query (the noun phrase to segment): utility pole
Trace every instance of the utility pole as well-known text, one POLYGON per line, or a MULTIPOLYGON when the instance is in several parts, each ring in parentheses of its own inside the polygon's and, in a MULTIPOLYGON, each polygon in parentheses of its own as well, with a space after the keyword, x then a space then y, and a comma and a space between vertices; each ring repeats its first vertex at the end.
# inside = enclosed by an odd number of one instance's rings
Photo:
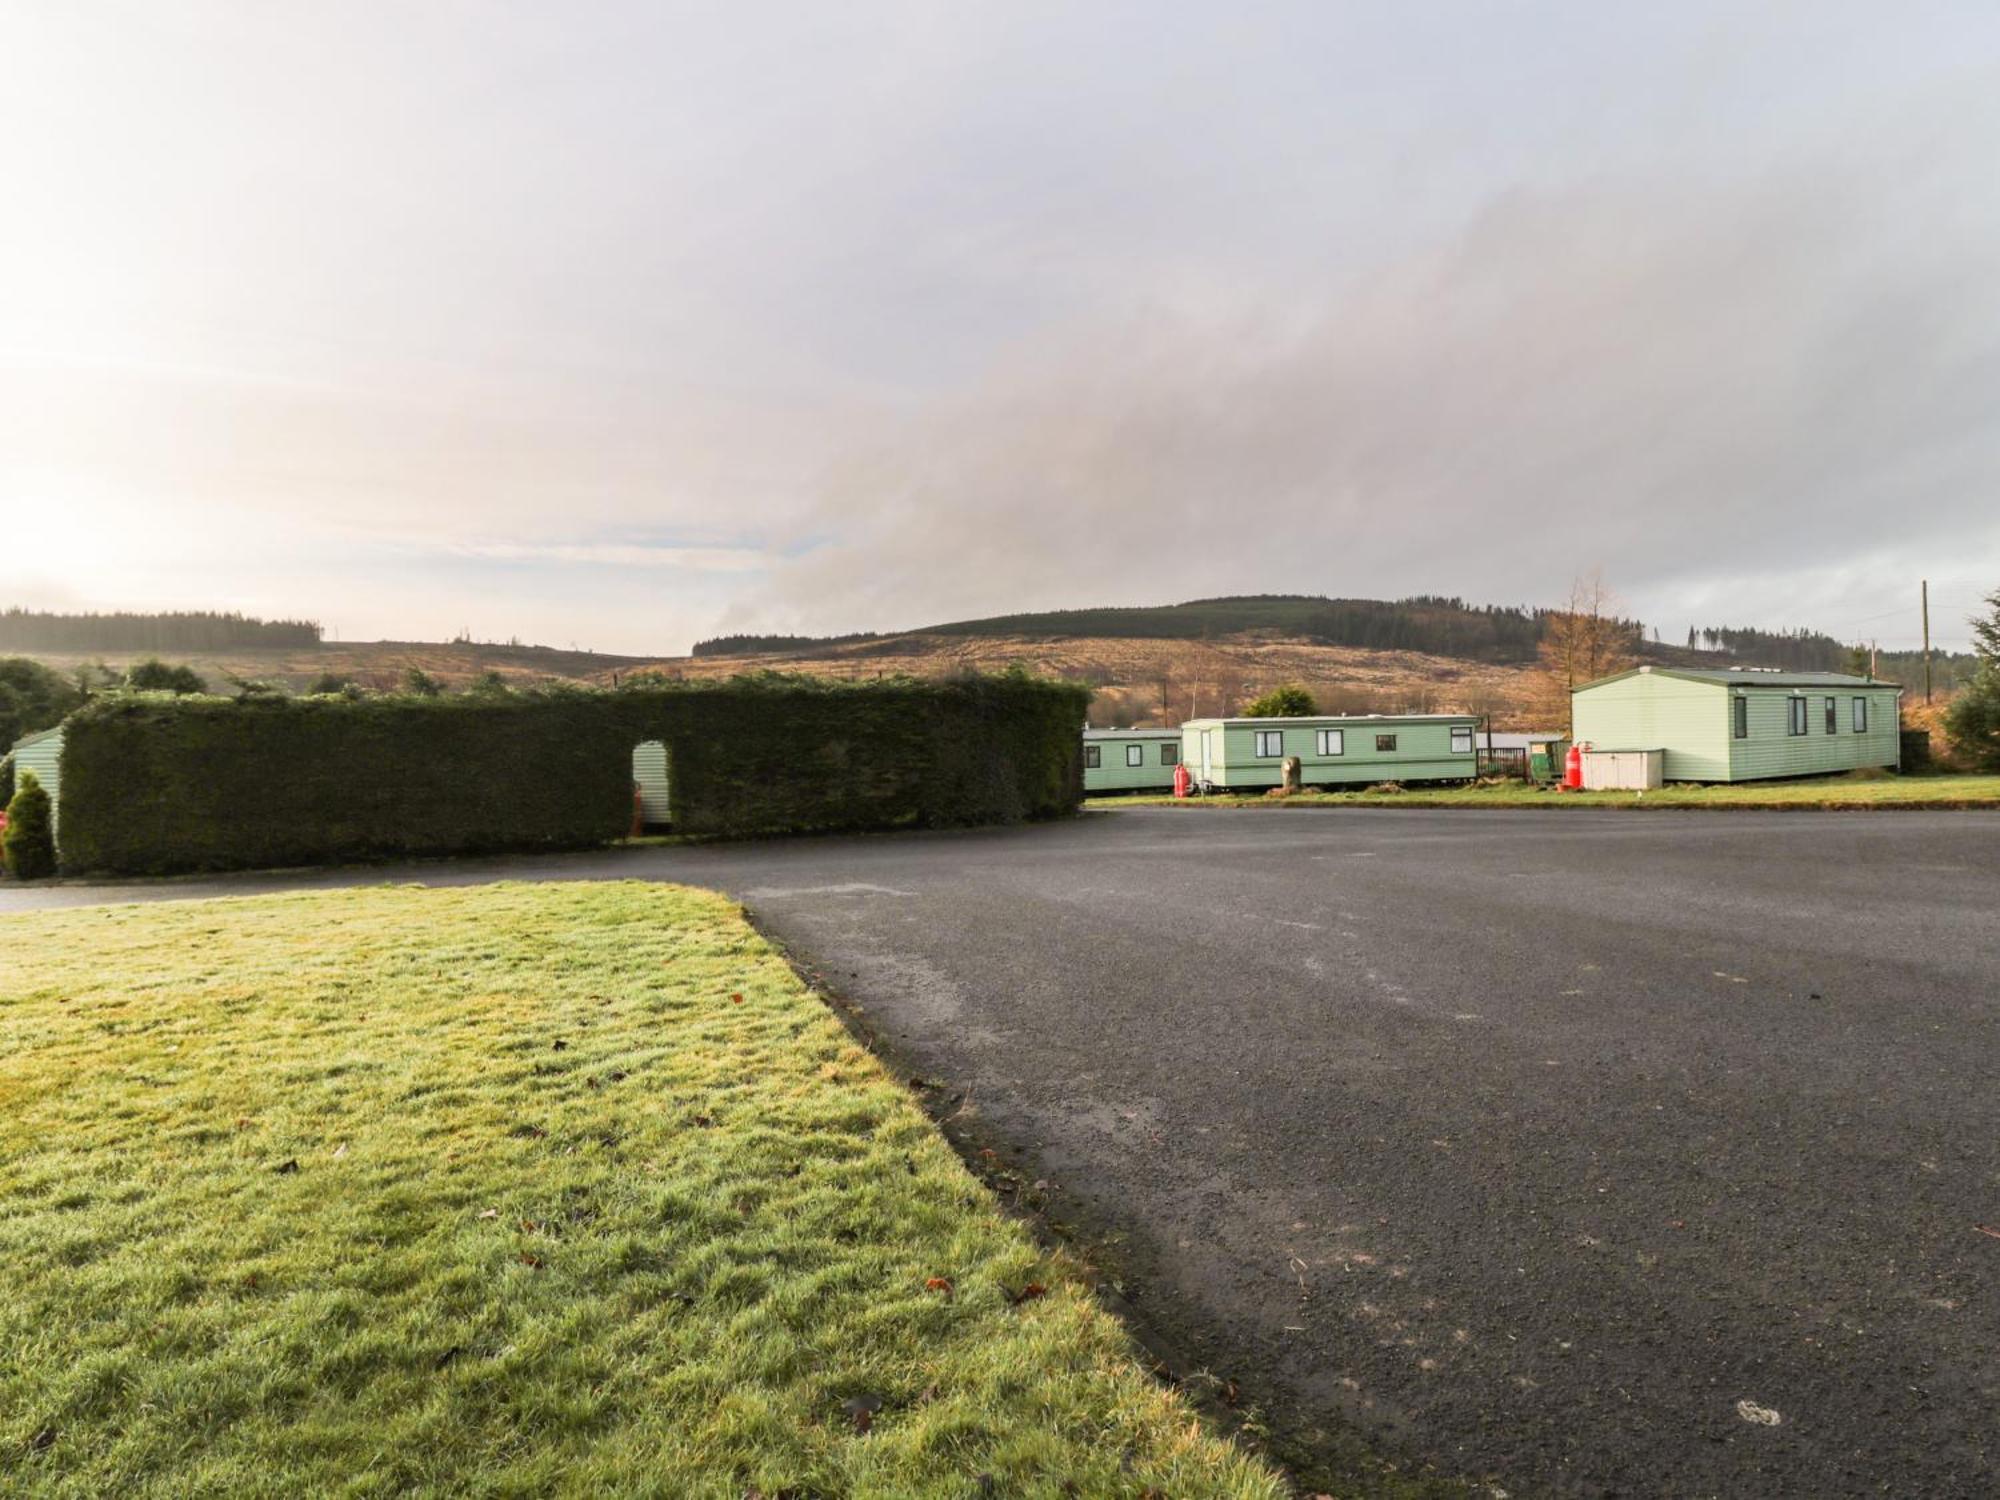
POLYGON ((1878 662, 1878 647, 1876 642, 1871 639, 1870 648, 1870 656, 1869 675, 1871 680, 1879 679, 1878 662))
POLYGON ((1928 707, 1932 700, 1932 665, 1928 603, 1928 579, 1922 581, 1922 605, 1925 702, 1928 707))

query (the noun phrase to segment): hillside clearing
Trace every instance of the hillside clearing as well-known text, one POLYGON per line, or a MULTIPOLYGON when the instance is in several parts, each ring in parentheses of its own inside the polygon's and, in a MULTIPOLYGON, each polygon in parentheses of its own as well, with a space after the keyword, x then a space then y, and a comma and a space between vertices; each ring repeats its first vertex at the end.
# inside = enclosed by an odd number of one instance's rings
POLYGON ((721 896, 628 882, 445 890, 392 888, 85 910, 0 918, 0 1250, 11 1271, 0 1305, 0 1451, 19 1494, 336 1494, 969 1495, 990 1475, 995 1494, 1279 1496, 1279 1481, 1135 1368, 1131 1342, 1070 1272, 1004 1219, 919 1110, 721 896))

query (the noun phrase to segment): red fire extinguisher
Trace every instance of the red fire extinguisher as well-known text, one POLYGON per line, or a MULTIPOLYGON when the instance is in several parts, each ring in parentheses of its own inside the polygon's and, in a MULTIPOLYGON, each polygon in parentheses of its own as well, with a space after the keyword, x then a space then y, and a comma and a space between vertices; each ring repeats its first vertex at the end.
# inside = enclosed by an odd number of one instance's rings
POLYGON ((1573 743, 1568 750, 1565 760, 1565 769, 1563 785, 1569 790, 1580 790, 1583 784, 1582 765, 1583 750, 1581 744, 1573 743))
POLYGON ((1176 765, 1173 781, 1173 794, 1176 798, 1185 799, 1190 795, 1192 777, 1185 762, 1176 765))

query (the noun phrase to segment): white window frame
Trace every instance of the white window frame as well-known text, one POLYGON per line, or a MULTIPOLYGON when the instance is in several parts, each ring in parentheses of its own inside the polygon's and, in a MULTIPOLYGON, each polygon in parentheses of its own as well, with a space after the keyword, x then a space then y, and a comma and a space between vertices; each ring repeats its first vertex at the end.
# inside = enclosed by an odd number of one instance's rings
POLYGON ((1256 730, 1254 734, 1255 758, 1264 759, 1282 758, 1284 754, 1283 739, 1285 733, 1281 730, 1256 730))
POLYGON ((1852 699, 1852 719, 1853 733, 1868 733, 1868 698, 1858 695, 1852 699))
POLYGON ((1337 728, 1316 730, 1316 753, 1322 757, 1336 757, 1344 755, 1344 730, 1337 728))
POLYGON ((1787 733, 1789 737, 1800 737, 1809 734, 1810 709, 1809 700, 1802 694, 1792 696, 1787 699, 1788 707, 1787 733))
POLYGON ((1125 763, 1127 768, 1138 769, 1144 766, 1144 748, 1142 744, 1128 744, 1125 748, 1126 752, 1125 763))
POLYGON ((1468 754, 1475 753, 1475 732, 1471 727, 1455 726, 1451 730, 1451 750, 1453 754, 1468 754), (1460 743, 1462 737, 1464 743, 1460 743))

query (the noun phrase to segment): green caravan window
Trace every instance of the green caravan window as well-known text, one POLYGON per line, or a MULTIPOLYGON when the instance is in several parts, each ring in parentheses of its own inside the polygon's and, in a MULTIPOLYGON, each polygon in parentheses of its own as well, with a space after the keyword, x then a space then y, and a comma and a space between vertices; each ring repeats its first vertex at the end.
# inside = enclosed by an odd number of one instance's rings
POLYGON ((1160 764, 1164 766, 1178 765, 1179 761, 1179 746, 1172 743, 1162 743, 1160 747, 1160 764))
POLYGON ((1344 754, 1344 729, 1323 729, 1316 732, 1316 754, 1325 757, 1340 756, 1344 754))
POLYGON ((1128 768, 1138 768, 1143 766, 1144 758, 1143 745, 1133 744, 1125 747, 1126 752, 1125 759, 1128 768))
POLYGON ((1837 698, 1828 695, 1824 700, 1824 722, 1825 732, 1830 735, 1837 733, 1837 698))
POLYGON ((1808 733, 1808 709, 1807 700, 1802 696, 1796 696, 1788 699, 1788 736, 1802 736, 1808 733))
POLYGON ((1747 739, 1749 734, 1748 723, 1748 698, 1739 694, 1732 701, 1733 717, 1733 736, 1737 739, 1747 739))
POLYGON ((1255 731, 1255 755, 1259 758, 1274 758, 1283 757, 1283 731, 1260 731, 1255 731))
POLYGON ((1394 752, 1397 748, 1397 734, 1377 734, 1375 742, 1377 752, 1394 752))
POLYGON ((1852 722, 1854 733, 1866 733, 1868 725, 1868 701, 1865 697, 1857 696, 1852 701, 1852 722))
POLYGON ((1094 744, 1087 744, 1084 748, 1084 764, 1087 769, 1096 769, 1101 767, 1101 747, 1094 744))
POLYGON ((1474 752, 1474 731, 1469 727, 1454 727, 1451 731, 1451 751, 1455 754, 1469 754, 1474 752))

